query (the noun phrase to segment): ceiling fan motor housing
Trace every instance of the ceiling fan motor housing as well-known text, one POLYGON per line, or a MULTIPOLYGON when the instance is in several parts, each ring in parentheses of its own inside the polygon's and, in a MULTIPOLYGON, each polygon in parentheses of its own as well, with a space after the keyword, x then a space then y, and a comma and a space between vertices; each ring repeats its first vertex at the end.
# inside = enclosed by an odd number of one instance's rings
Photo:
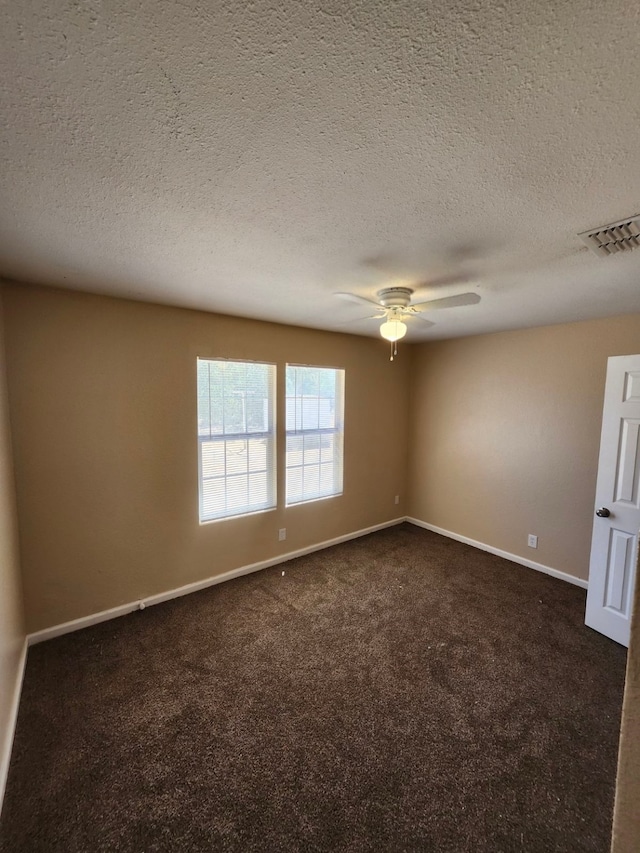
POLYGON ((377 295, 380 302, 385 308, 405 308, 409 306, 414 289, 407 287, 389 287, 378 291, 377 295))

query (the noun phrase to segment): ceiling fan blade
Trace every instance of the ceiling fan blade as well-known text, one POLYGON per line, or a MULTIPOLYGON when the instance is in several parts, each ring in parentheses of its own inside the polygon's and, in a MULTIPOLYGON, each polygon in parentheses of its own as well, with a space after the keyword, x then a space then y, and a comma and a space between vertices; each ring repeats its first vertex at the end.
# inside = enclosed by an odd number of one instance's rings
POLYGON ((378 314, 374 315, 370 315, 362 317, 354 317, 349 319, 345 321, 341 321, 338 325, 341 326, 354 325, 352 324, 373 320, 379 320, 384 319, 385 315, 383 314, 378 314))
POLYGON ((419 314, 417 314, 412 317, 412 320, 416 320, 420 324, 422 329, 424 329, 436 325, 434 322, 427 319, 419 314))
POLYGON ((378 310, 383 307, 381 304, 375 301, 358 295, 353 293, 338 292, 333 295, 335 295, 345 299, 359 304, 363 303, 369 306, 374 305, 378 310))
POLYGON ((428 310, 471 305, 479 303, 481 299, 480 295, 474 292, 469 292, 456 295, 422 302, 414 304, 411 307, 421 310, 428 310))

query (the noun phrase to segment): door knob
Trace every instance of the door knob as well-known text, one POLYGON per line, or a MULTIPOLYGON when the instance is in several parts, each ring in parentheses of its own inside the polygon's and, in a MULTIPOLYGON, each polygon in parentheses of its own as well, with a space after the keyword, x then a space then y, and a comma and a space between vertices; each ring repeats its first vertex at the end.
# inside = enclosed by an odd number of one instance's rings
POLYGON ((610 516, 610 511, 607 507, 602 507, 596 510, 596 514, 597 516, 602 518, 606 518, 610 516))

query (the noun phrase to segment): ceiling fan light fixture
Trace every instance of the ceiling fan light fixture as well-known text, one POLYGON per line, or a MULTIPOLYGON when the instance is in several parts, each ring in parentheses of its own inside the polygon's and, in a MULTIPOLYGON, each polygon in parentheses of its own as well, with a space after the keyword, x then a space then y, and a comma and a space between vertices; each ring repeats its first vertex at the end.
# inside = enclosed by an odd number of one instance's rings
POLYGON ((380 333, 383 338, 391 342, 398 341, 406 335, 407 327, 405 323, 397 319, 389 319, 380 326, 380 333))

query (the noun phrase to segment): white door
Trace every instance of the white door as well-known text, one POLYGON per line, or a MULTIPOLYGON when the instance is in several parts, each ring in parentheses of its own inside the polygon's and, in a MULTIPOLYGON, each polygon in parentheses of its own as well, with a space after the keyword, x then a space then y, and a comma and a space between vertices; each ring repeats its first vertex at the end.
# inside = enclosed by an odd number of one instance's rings
POLYGON ((597 484, 585 623, 589 626, 628 647, 640 521, 640 355, 612 357, 608 359, 597 484))

